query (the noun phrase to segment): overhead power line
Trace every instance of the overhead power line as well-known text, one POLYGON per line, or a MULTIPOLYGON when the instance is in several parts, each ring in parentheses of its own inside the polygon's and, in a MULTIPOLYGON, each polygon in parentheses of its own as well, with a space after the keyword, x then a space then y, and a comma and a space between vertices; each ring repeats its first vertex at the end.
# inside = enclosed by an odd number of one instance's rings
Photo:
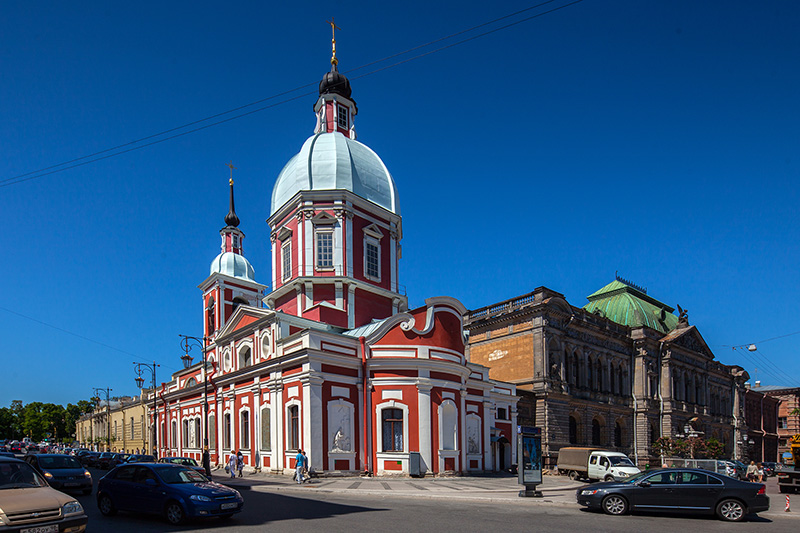
MULTIPOLYGON (((243 105, 115 146, 53 165, 0 180, 0 187, 5 187, 21 183, 114 157, 232 121, 247 116, 314 94, 310 91, 264 106, 198 127, 192 127, 302 90, 317 85, 317 82, 311 82, 243 105)), ((469 37, 353 77, 354 80, 369 76, 453 47, 496 33, 576 4, 585 0, 572 1, 469 37)), ((365 64, 344 72, 349 74, 434 45, 553 3, 558 0, 549 0, 448 35, 365 64)))

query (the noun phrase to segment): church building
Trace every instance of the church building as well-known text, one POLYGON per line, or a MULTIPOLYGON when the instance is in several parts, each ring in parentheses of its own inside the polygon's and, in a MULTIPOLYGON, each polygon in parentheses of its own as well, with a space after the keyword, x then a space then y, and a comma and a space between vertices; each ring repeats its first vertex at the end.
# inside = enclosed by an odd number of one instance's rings
POLYGON ((320 81, 314 132, 279 173, 272 192, 270 217, 271 275, 268 286, 259 282, 243 251, 244 234, 234 207, 234 187, 230 181, 230 208, 223 227, 221 252, 212 262, 209 276, 199 286, 202 292, 204 358, 174 374, 157 394, 159 454, 200 458, 207 440, 213 464, 224 464, 230 455, 241 449, 247 467, 278 473, 291 473, 298 450, 304 450, 315 473, 360 472, 375 475, 424 475, 492 471, 510 467, 514 460, 517 399, 515 385, 490 380, 488 367, 469 363, 465 357, 464 306, 452 297, 430 297, 421 308, 408 309, 408 300, 399 282, 402 228, 398 194, 393 178, 377 153, 356 139, 354 120, 358 112, 348 79, 338 71, 334 48, 331 70, 320 81))

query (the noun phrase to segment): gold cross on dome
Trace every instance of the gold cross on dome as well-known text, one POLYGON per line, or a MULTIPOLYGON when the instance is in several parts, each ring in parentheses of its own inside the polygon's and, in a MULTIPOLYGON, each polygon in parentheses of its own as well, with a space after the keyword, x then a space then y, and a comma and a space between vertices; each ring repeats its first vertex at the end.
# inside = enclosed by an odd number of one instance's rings
POLYGON ((234 166, 231 159, 231 161, 225 165, 228 166, 230 170, 230 179, 229 181, 232 186, 233 183, 233 178, 232 180, 233 170, 238 168, 234 166))
POLYGON ((331 65, 338 65, 338 60, 336 57, 336 49, 335 30, 341 30, 341 28, 336 25, 333 16, 330 21, 325 21, 330 25, 332 29, 332 52, 331 65))

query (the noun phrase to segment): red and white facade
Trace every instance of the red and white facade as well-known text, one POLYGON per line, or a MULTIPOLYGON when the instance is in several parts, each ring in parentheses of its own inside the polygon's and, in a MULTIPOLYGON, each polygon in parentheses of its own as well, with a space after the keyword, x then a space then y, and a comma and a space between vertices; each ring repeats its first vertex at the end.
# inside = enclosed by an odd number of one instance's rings
POLYGON ((224 463, 231 453, 242 450, 247 467, 290 473, 298 450, 304 450, 316 472, 368 472, 377 476, 408 473, 433 474, 492 471, 509 467, 514 458, 517 395, 514 385, 488 380, 488 368, 466 362, 462 317, 466 310, 460 302, 450 297, 429 298, 422 307, 407 311, 407 299, 398 282, 401 222, 393 181, 375 153, 356 141, 352 120, 357 110, 335 67, 320 86, 315 133, 276 181, 270 219, 272 254, 272 291, 265 295, 241 251, 242 235, 232 206, 223 231, 223 248, 202 285, 207 376, 200 362, 176 373, 158 394, 160 454, 200 457, 206 433, 203 408, 204 388, 208 399, 208 441, 213 463, 224 463))

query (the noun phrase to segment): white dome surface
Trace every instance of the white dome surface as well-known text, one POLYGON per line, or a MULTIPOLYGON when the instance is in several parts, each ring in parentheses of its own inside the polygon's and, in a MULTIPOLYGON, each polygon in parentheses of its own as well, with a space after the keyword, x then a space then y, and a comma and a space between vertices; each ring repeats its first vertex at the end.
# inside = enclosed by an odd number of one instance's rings
POLYGON ((271 210, 273 214, 299 191, 314 190, 331 190, 342 189, 350 191, 396 214, 400 212, 395 184, 388 170, 378 155, 364 144, 349 138, 339 132, 315 134, 305 141, 299 153, 289 160, 279 175, 272 192, 271 210))
POLYGON ((255 281, 254 270, 252 266, 244 256, 231 252, 220 253, 211 263, 210 274, 218 273, 232 277, 251 281, 255 281))

